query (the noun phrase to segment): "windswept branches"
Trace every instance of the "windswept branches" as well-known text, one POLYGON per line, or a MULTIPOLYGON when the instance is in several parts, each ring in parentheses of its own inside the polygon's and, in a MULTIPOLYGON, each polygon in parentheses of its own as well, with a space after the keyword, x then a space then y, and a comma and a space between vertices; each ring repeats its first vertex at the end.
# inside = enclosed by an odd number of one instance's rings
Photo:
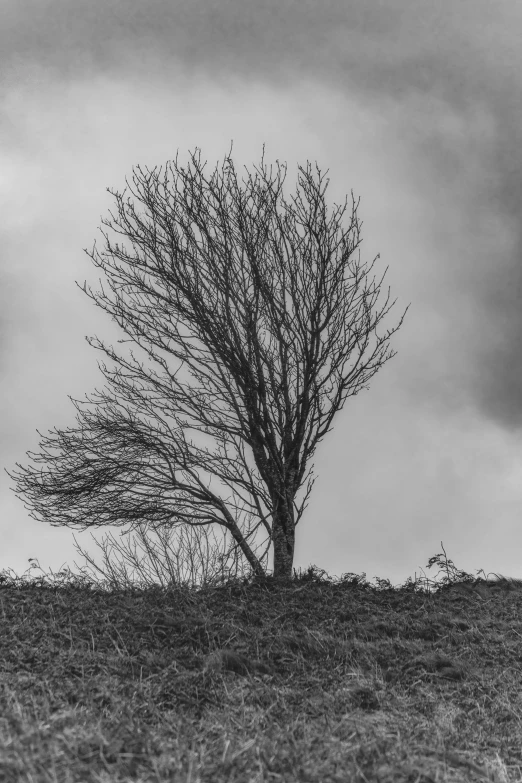
POLYGON ((43 454, 32 458, 47 464, 47 472, 22 468, 17 489, 29 499, 36 514, 53 524, 75 525, 136 524, 143 520, 155 528, 181 521, 193 526, 217 524, 227 531, 255 572, 264 571, 248 541, 252 529, 264 528, 274 546, 274 575, 291 576, 295 531, 313 486, 311 458, 347 398, 358 393, 390 357, 389 338, 404 322, 377 338, 376 329, 393 304, 373 313, 382 281, 366 286, 368 271, 359 264, 360 228, 354 197, 348 228, 341 227, 348 200, 329 215, 324 198, 328 183, 316 165, 317 180, 310 164, 299 168, 299 189, 289 205, 282 193, 287 168, 278 164, 276 175, 264 163, 239 184, 231 156, 207 178, 197 149, 186 170, 175 161, 151 170, 137 167, 123 192, 112 191, 116 208, 103 223, 104 247, 87 253, 107 278, 110 291, 81 289, 121 327, 128 341, 141 348, 147 360, 140 363, 131 351, 126 357, 95 338, 89 342, 113 361, 115 368, 99 365, 108 386, 85 404, 75 401, 78 427, 53 434, 43 441, 43 454))

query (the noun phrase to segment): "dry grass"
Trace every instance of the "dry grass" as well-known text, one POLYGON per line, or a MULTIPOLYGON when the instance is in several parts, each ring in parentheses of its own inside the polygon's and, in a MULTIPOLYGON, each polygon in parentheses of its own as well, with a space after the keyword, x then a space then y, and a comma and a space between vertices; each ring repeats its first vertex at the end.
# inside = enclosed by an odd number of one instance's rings
POLYGON ((518 584, 501 582, 495 589, 483 580, 471 588, 471 577, 458 572, 459 589, 452 585, 456 580, 438 554, 430 560, 446 568, 445 587, 435 591, 410 580, 398 589, 381 579, 377 588, 350 574, 334 582, 313 568, 288 583, 235 579, 224 585, 197 589, 186 587, 109 589, 77 577, 51 584, 42 577, 31 582, 0 576, 0 781, 24 783, 150 781, 178 783, 271 781, 325 783, 463 781, 521 781, 522 764, 522 590, 518 584))

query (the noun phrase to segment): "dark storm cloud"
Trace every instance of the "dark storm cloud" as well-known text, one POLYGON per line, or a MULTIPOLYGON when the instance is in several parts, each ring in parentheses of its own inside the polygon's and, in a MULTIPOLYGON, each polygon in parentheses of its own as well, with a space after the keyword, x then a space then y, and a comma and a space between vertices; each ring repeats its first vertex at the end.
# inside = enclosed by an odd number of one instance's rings
POLYGON ((4 3, 0 28, 0 65, 5 87, 24 79, 37 79, 39 67, 61 79, 87 79, 96 73, 115 72, 168 83, 169 73, 182 71, 189 78, 205 76, 226 86, 229 77, 287 85, 298 79, 311 78, 348 95, 358 95, 378 113, 400 113, 396 124, 408 137, 413 159, 425 157, 429 162, 426 200, 444 192, 444 182, 453 183, 479 163, 481 170, 480 186, 459 205, 472 246, 476 227, 485 219, 506 228, 505 242, 486 257, 447 259, 454 287, 473 304, 473 321, 466 334, 456 334, 453 347, 456 357, 455 396, 463 396, 485 416, 508 428, 522 427, 522 377, 520 357, 522 341, 522 164, 521 97, 520 93, 522 6, 516 2, 473 0, 409 0, 305 1, 215 0, 158 1, 58 0, 24 2, 4 3), (451 140, 436 125, 440 107, 449 107, 469 128, 469 139, 451 140), (474 124, 478 117, 491 118, 491 132, 482 139, 474 124))
POLYGON ((442 92, 449 98, 463 100, 471 81, 476 92, 481 82, 494 81, 497 67, 509 64, 509 49, 514 56, 518 46, 518 35, 504 2, 492 4, 474 0, 462 0, 458 5, 448 0, 435 4, 430 0, 358 0, 349 4, 342 0, 263 0, 176 0, 120 0, 53 0, 11 1, 0 29, 0 54, 4 67, 30 61, 57 70, 62 74, 85 75, 87 69, 122 68, 122 64, 140 69, 144 56, 168 67, 168 62, 177 61, 191 71, 203 71, 215 77, 228 71, 246 78, 282 79, 307 74, 346 86, 351 80, 363 90, 400 96, 415 90, 442 92))

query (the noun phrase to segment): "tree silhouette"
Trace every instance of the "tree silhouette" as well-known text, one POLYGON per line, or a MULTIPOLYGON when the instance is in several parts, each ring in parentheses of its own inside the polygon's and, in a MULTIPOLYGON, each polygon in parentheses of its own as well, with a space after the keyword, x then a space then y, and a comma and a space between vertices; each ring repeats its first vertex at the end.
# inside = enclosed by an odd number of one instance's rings
POLYGON ((310 166, 299 167, 298 188, 289 205, 281 194, 287 167, 278 165, 274 178, 264 163, 239 186, 230 151, 220 170, 206 180, 197 147, 186 170, 178 165, 178 159, 151 170, 136 167, 123 193, 108 189, 117 205, 103 221, 104 250, 85 251, 106 276, 112 296, 103 289, 94 293, 86 283, 79 287, 120 326, 127 337, 118 343, 132 343, 144 350, 145 360, 140 362, 130 349, 128 358, 95 338, 86 339, 115 363, 113 368, 98 364, 108 385, 85 401, 71 400, 77 411, 77 427, 51 431, 40 443, 41 453, 26 452, 36 464, 8 475, 17 482, 15 492, 27 501, 33 517, 54 525, 82 527, 147 523, 151 528, 218 525, 230 535, 232 548, 244 557, 255 574, 265 576, 268 547, 273 546, 273 577, 290 578, 292 573, 296 527, 306 507, 313 484, 311 458, 348 396, 356 395, 390 357, 388 338, 401 327, 408 307, 395 328, 378 338, 376 328, 393 304, 372 314, 382 281, 367 286, 368 271, 353 257, 360 244, 360 224, 353 194, 350 226, 341 227, 348 200, 328 217, 324 194, 328 185, 316 164, 317 182, 310 166), (253 549, 252 539, 260 526, 267 533, 267 551, 260 557, 253 549), (376 345, 366 352, 373 332, 376 345), (127 244, 116 242, 119 233, 127 244))

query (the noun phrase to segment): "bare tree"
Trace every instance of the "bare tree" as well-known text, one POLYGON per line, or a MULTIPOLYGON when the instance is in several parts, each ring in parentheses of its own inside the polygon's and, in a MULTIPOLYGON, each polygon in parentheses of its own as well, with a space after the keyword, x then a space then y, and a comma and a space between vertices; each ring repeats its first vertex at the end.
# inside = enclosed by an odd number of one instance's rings
POLYGON ((81 285, 82 290, 119 325, 127 337, 118 342, 138 345, 147 356, 141 363, 131 350, 127 358, 95 338, 86 339, 115 363, 112 369, 99 365, 108 385, 86 401, 73 400, 78 427, 52 431, 40 442, 41 454, 27 453, 47 469, 19 467, 15 492, 29 501, 33 517, 58 525, 82 527, 147 523, 152 529, 179 524, 195 526, 221 525, 256 575, 265 575, 264 559, 253 551, 253 537, 260 527, 273 547, 273 577, 288 578, 292 575, 295 533, 313 486, 311 458, 348 396, 356 395, 393 354, 386 343, 401 326, 408 307, 395 328, 379 338, 375 329, 394 303, 373 314, 383 278, 367 286, 367 271, 355 256, 361 241, 354 193, 349 227, 340 228, 348 200, 328 217, 324 194, 328 185, 316 164, 317 182, 308 161, 306 170, 299 166, 298 189, 290 205, 281 194, 287 168, 278 164, 275 178, 264 163, 239 186, 230 151, 219 171, 206 180, 197 147, 186 170, 176 160, 152 170, 137 167, 122 194, 109 189, 117 207, 103 223, 104 250, 85 251, 106 276, 113 296, 81 285), (111 234, 120 234, 128 244, 119 244, 111 234), (376 345, 366 352, 373 332, 376 345))

